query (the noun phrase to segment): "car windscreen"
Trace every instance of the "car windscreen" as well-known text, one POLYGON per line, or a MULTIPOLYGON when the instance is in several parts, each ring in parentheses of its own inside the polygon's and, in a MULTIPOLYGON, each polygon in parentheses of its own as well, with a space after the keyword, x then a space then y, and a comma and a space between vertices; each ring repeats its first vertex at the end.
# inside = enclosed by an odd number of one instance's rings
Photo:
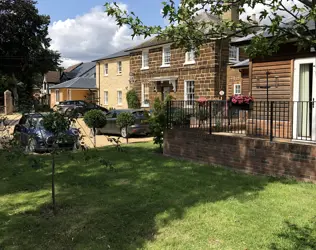
POLYGON ((147 119, 149 116, 149 112, 144 110, 139 110, 141 111, 134 111, 133 114, 136 118, 140 118, 147 119))

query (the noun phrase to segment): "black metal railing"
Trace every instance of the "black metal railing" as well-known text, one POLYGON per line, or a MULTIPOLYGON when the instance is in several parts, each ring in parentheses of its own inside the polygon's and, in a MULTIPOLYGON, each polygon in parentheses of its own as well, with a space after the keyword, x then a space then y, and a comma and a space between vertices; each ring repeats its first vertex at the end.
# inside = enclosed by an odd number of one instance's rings
POLYGON ((167 106, 167 126, 169 130, 177 127, 184 128, 197 129, 209 134, 216 133, 224 133, 243 134, 256 137, 268 138, 272 141, 274 138, 287 139, 292 139, 306 141, 316 141, 316 102, 302 102, 278 101, 264 102, 256 101, 249 104, 235 104, 225 101, 209 101, 205 102, 179 101, 170 101, 167 106))

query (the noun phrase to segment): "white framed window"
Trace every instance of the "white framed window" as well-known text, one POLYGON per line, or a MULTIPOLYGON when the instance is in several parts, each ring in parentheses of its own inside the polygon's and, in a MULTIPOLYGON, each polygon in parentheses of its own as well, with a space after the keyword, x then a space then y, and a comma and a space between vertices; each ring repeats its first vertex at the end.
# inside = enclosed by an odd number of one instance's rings
POLYGON ((186 102, 186 106, 188 107, 192 107, 194 106, 195 94, 194 81, 189 80, 184 82, 184 99, 186 102))
POLYGON ((241 93, 241 84, 234 84, 234 95, 240 95, 241 93))
POLYGON ((122 74, 122 61, 118 61, 117 64, 117 74, 122 74))
POLYGON ((229 49, 229 61, 232 62, 239 62, 239 48, 234 46, 230 46, 229 49))
POLYGON ((149 54, 148 49, 147 51, 143 51, 142 54, 142 69, 148 69, 149 67, 149 54))
POLYGON ((71 89, 68 89, 67 92, 68 100, 72 100, 72 94, 71 96, 72 92, 71 94, 71 89))
POLYGON ((164 66, 166 67, 170 66, 171 60, 171 50, 170 46, 166 46, 164 47, 163 48, 162 60, 162 64, 163 68, 164 66))
POLYGON ((122 105, 122 92, 123 91, 119 90, 117 92, 117 105, 122 105))
POLYGON ((109 95, 108 97, 108 91, 104 91, 104 105, 108 105, 108 99, 109 95))
POLYGON ((195 62, 195 52, 196 51, 192 50, 185 53, 185 64, 194 64, 195 62))
POLYGON ((108 63, 105 63, 104 66, 104 76, 108 76, 108 63))
POLYGON ((140 106, 145 107, 149 107, 149 85, 147 84, 142 84, 141 89, 142 93, 141 91, 141 99, 142 105, 140 106))
POLYGON ((55 92, 55 101, 56 103, 60 101, 60 93, 59 89, 56 89, 55 92))

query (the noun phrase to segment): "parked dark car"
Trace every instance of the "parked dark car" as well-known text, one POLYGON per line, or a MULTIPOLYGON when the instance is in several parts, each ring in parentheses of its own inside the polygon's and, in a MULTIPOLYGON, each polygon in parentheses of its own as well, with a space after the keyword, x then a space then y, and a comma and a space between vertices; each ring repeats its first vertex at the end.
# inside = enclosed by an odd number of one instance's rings
MULTIPOLYGON (((25 147, 27 152, 45 152, 53 150, 53 144, 54 138, 52 133, 46 130, 43 126, 43 118, 46 114, 36 113, 30 114, 24 114, 21 118, 19 122, 14 129, 14 136, 20 141, 21 145, 25 147)), ((80 144, 79 139, 79 130, 75 128, 71 128, 65 132, 61 140, 57 144, 59 148, 72 149, 79 148, 80 144)))
POLYGON ((90 110, 96 110, 94 109, 100 110, 106 113, 108 113, 108 109, 105 108, 98 105, 81 100, 72 100, 70 101, 63 101, 56 105, 57 110, 62 113, 72 112, 75 111, 78 115, 80 117, 84 116, 85 113, 90 110))
POLYGON ((120 135, 124 138, 128 137, 132 135, 146 135, 150 133, 148 121, 149 117, 149 112, 142 110, 124 109, 126 110, 113 110, 111 111, 106 115, 107 119, 107 123, 105 127, 96 130, 97 134, 116 134, 120 135), (120 128, 116 125, 116 121, 117 117, 120 113, 125 113, 123 112, 128 112, 132 113, 135 117, 135 124, 126 128, 120 128))

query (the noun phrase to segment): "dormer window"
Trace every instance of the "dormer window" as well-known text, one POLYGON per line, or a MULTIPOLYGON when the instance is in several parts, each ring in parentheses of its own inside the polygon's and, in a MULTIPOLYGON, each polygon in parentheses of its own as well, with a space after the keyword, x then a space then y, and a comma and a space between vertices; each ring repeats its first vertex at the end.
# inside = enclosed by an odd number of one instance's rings
POLYGON ((171 50, 170 46, 167 46, 163 47, 162 63, 162 67, 169 67, 171 62, 171 50))
POLYGON ((239 62, 239 48, 234 46, 230 46, 229 49, 229 61, 232 62, 239 62))

